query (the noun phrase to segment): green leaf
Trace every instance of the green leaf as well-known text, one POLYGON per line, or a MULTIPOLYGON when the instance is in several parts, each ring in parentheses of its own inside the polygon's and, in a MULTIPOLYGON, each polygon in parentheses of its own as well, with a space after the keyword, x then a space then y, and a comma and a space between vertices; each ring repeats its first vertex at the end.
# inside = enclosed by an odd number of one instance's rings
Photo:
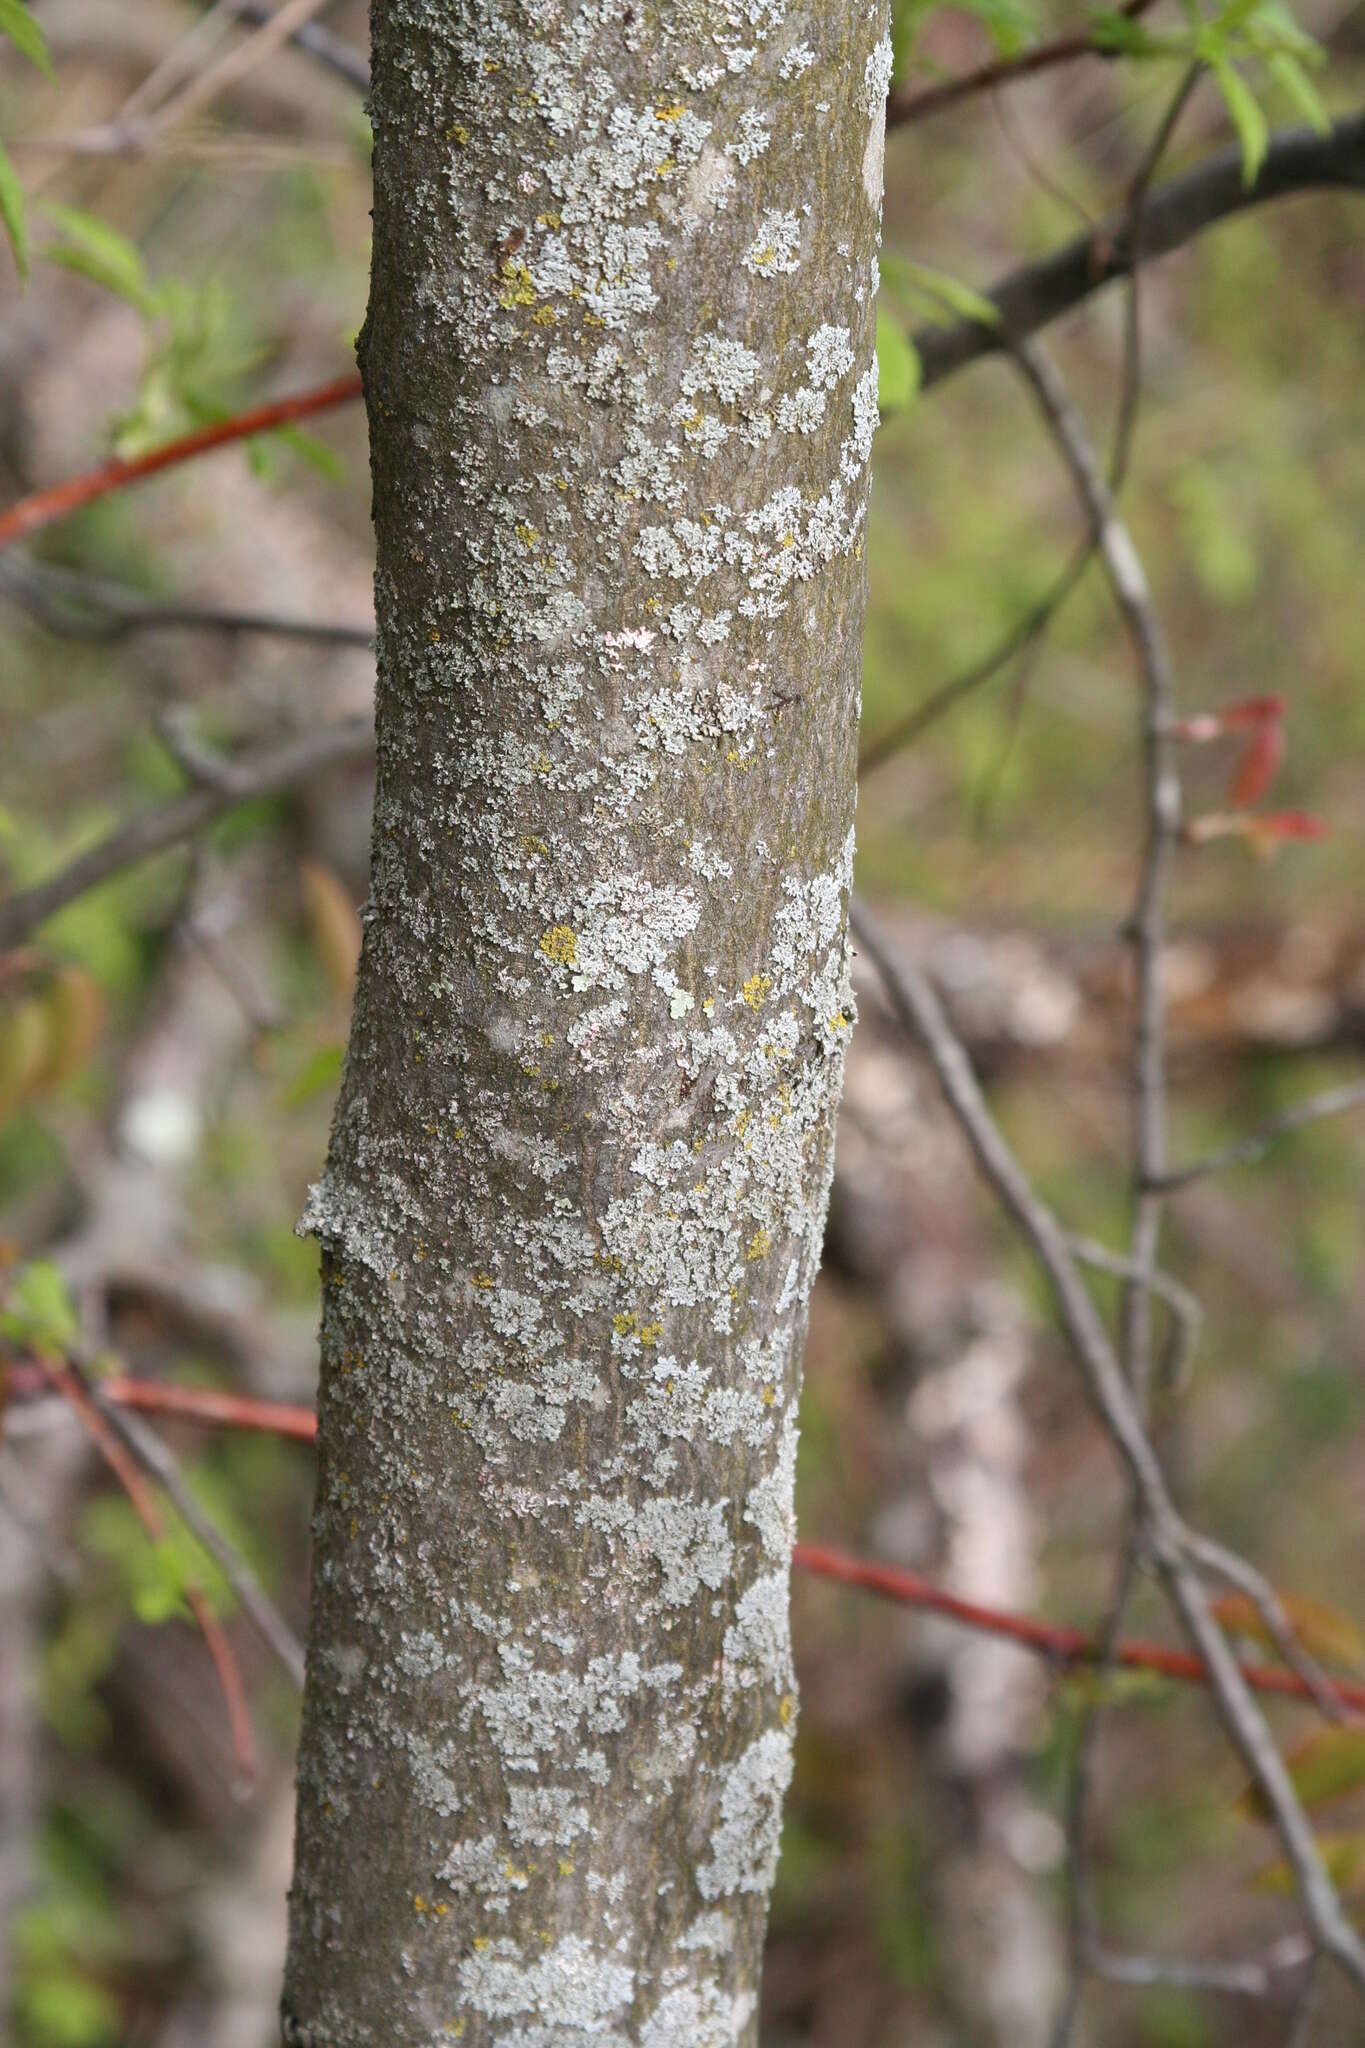
POLYGON ((1242 77, 1226 59, 1220 58, 1213 62, 1213 70, 1241 145, 1244 184, 1249 188, 1254 184, 1264 161, 1269 139, 1268 122, 1258 102, 1242 77))
POLYGON ((77 208, 49 204, 44 210, 63 232, 67 239, 49 244, 42 252, 46 260, 83 276, 119 296, 145 315, 155 310, 155 302, 141 254, 130 240, 94 215, 77 208))
POLYGON ((344 1056, 344 1046, 339 1040, 321 1047, 311 1055, 283 1094, 283 1106, 290 1109, 299 1107, 321 1094, 334 1092, 340 1081, 344 1056))
POLYGON ((292 423, 285 423, 272 430, 276 439, 331 482, 339 483, 345 481, 346 467, 344 459, 321 439, 292 423))
POLYGON ((117 2002, 105 1988, 80 1975, 73 1965, 20 1986, 19 2002, 30 2041, 38 2048, 112 2048, 121 2031, 121 2015, 117 2002))
POLYGON ((30 1262, 20 1269, 6 1291, 4 1312, 0 1314, 0 1331, 14 1342, 42 1352, 65 1355, 77 1344, 80 1326, 76 1308, 64 1275, 53 1262, 39 1259, 30 1262))
POLYGON ((920 366, 917 352, 899 324, 893 317, 879 309, 876 324, 876 350, 878 373, 878 402, 883 415, 905 411, 912 403, 919 388, 920 366))
POLYGON ((1079 1714, 1105 1708, 1166 1702, 1170 1698, 1171 1682, 1162 1674, 1151 1670, 1123 1669, 1103 1670, 1079 1667, 1066 1674, 1061 1683, 1060 1696, 1071 1711, 1079 1714))
POLYGON ((11 159, 0 143, 0 218, 3 222, 20 279, 26 281, 28 274, 28 245, 25 206, 23 189, 11 159))
POLYGON ((1278 51, 1297 56, 1303 63, 1321 67, 1327 63, 1327 53, 1321 43, 1298 24, 1289 9, 1278 0, 1262 0, 1262 5, 1243 38, 1248 49, 1263 57, 1278 51))
POLYGON ((144 1625, 157 1626, 172 1619, 185 1617, 189 1611, 185 1597, 187 1582, 186 1562, 177 1543, 169 1538, 153 1543, 142 1553, 143 1564, 130 1593, 133 1612, 144 1625))
MULTIPOLYGON (((1365 1725, 1332 1725, 1318 1730, 1286 1754, 1285 1763, 1301 1804, 1308 1810, 1326 1805, 1365 1786, 1365 1725)), ((1242 1810, 1259 1819, 1269 1819, 1269 1812, 1259 1787, 1250 1787, 1243 1797, 1242 1810)))
POLYGON ((1144 59, 1170 54, 1168 41, 1153 35, 1139 23, 1118 12, 1102 11, 1091 18, 1090 29, 1091 39, 1095 48, 1106 53, 1144 59))
MULTIPOLYGON (((1340 1891, 1346 1894, 1358 1892, 1365 1881, 1365 1834, 1355 1832, 1319 1835, 1317 1844, 1332 1883, 1340 1891)), ((1289 1893, 1297 1889, 1297 1879, 1287 1863, 1279 1860, 1261 1872, 1256 1881, 1260 1889, 1289 1893)))
POLYGON ((1036 31, 1037 24, 1034 12, 1018 0, 961 0, 963 10, 979 19, 986 28, 998 52, 1005 57, 1015 55, 1036 31))
MULTIPOLYGON (((1365 1669, 1365 1634, 1353 1617, 1324 1602, 1300 1594, 1277 1592, 1278 1603, 1301 1648, 1315 1659, 1354 1671, 1365 1669)), ((1279 1657, 1279 1644, 1256 1602, 1243 1592, 1234 1591, 1213 1602, 1213 1612, 1224 1630, 1250 1639, 1279 1657)))
POLYGON ((53 66, 42 29, 22 0, 0 0, 0 35, 8 36, 22 54, 50 79, 54 78, 53 66))
POLYGON ((1229 0, 1229 4, 1218 12, 1208 26, 1221 35, 1225 42, 1252 20, 1264 8, 1265 0, 1229 0))
POLYGON ((908 263, 907 268, 912 273, 914 283, 929 299, 937 301, 958 319, 969 319, 988 326, 998 326, 1000 321, 999 311, 990 300, 947 273, 920 263, 908 263))
POLYGON ((1331 120, 1325 106, 1299 58, 1286 51, 1280 50, 1271 53, 1265 60, 1267 71, 1292 103, 1320 136, 1331 132, 1331 120))

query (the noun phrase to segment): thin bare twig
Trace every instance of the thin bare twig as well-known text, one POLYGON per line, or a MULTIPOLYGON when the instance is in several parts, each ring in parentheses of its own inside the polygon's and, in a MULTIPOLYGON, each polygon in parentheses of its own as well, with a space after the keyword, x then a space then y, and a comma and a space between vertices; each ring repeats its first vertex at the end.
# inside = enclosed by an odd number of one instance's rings
MULTIPOLYGON (((48 1362, 46 1369, 53 1385, 80 1420, 111 1471, 116 1475, 149 1539, 155 1544, 164 1540, 165 1528, 160 1511, 132 1456, 94 1400, 83 1378, 71 1362, 48 1362)), ((227 1712, 235 1759, 243 1784, 250 1784, 256 1776, 255 1747, 240 1670, 228 1639, 199 1585, 185 1578, 182 1591, 214 1664, 227 1712)))
POLYGON ((0 952, 20 942, 57 911, 109 878, 192 836, 228 808, 248 799, 277 793, 335 762, 363 759, 373 748, 373 730, 369 716, 341 720, 276 746, 260 749, 233 762, 230 786, 200 786, 154 810, 133 818, 48 880, 0 901, 0 952))
POLYGON ((1025 341, 1016 351, 1016 360, 1032 388, 1080 494, 1125 627, 1137 652, 1142 682, 1143 787, 1147 834, 1136 906, 1129 928, 1135 952, 1138 994, 1135 1049, 1134 1156, 1138 1192, 1130 1257, 1135 1268, 1124 1305, 1124 1359, 1141 1408, 1145 1404, 1150 1370, 1150 1293, 1160 1231, 1161 1200, 1148 1190, 1166 1168, 1164 1009, 1160 971, 1165 942, 1164 896, 1179 831, 1180 791, 1168 729, 1174 714, 1174 678, 1169 654, 1138 555, 1118 514, 1083 425, 1060 378, 1037 345, 1025 341))
MULTIPOLYGON (((1024 665, 1032 662, 1066 600, 1080 582, 1096 551, 1094 535, 1079 548, 1053 585, 982 660, 946 684, 863 747, 859 760, 860 779, 915 740, 930 726, 1017 656, 1024 665)), ((1187 72, 1130 184, 1123 229, 1124 244, 1133 254, 1127 273, 1129 285, 1119 411, 1109 469, 1109 490, 1116 497, 1126 478, 1140 386, 1141 364, 1139 268, 1144 249, 1143 226, 1151 185, 1181 112, 1201 72, 1195 65, 1187 72)), ((1100 228, 1087 238, 1098 244, 1106 230, 1100 228)))
POLYGON ((133 1412, 122 1412, 97 1383, 87 1383, 87 1392, 143 1470, 159 1483, 184 1523, 216 1561, 249 1622, 300 1691, 304 1681, 304 1654, 302 1646, 266 1593, 253 1569, 195 1498, 166 1442, 133 1412))
POLYGON ((144 633, 167 630, 193 630, 305 640, 346 647, 374 649, 374 625, 354 624, 213 606, 146 599, 118 584, 43 565, 15 555, 0 559, 0 591, 57 637, 99 644, 117 644, 144 633))
MULTIPOLYGON (((793 1568, 807 1575, 827 1578, 915 1609, 931 1612, 969 1629, 1001 1637, 1056 1664, 1098 1666, 1108 1661, 1126 1669, 1147 1670, 1177 1682, 1206 1686, 1210 1673, 1198 1657, 1154 1642, 1127 1640, 1111 1649, 1082 1631, 968 1600, 911 1571, 801 1541, 792 1548, 793 1568)), ((313 1409, 227 1392, 111 1375, 99 1384, 100 1399, 110 1406, 159 1414, 207 1427, 268 1433, 307 1444, 316 1438, 316 1415, 313 1409)), ((1295 1671, 1262 1664, 1242 1665, 1243 1678, 1254 1691, 1310 1703, 1314 1693, 1295 1671)), ((12 1432, 16 1418, 42 1406, 36 1395, 47 1375, 20 1364, 11 1369, 12 1401, 3 1427, 12 1432)), ((1365 1708, 1365 1684, 1334 1678, 1323 1681, 1342 1706, 1365 1708)))
POLYGON ((1307 1921, 1317 1943, 1365 1993, 1365 1948, 1346 1916, 1282 1758, 1216 1618, 1186 1547, 1186 1535, 1123 1368, 1056 1218, 1040 1199, 998 1129, 966 1055, 931 984, 911 960, 894 960, 859 905, 849 911, 853 931, 881 976, 892 1010, 909 1037, 923 1049, 982 1174, 1035 1253, 1051 1287, 1064 1330, 1092 1401, 1125 1468, 1154 1562, 1194 1647, 1208 1668, 1212 1695, 1231 1741, 1261 1790, 1280 1836, 1307 1921))
POLYGON ((1291 2020, 1290 2030, 1284 2048, 1309 2048, 1318 2008, 1320 1990, 1318 1960, 1315 1954, 1309 1961, 1304 1981, 1291 2020))
MULTIPOLYGON (((1172 1341, 1163 1362, 1162 1379, 1168 1385, 1178 1385, 1183 1381, 1198 1344, 1204 1321, 1204 1310, 1196 1294, 1163 1271, 1157 1268, 1146 1276, 1152 1292, 1166 1304, 1172 1316, 1172 1341)), ((1072 1235, 1069 1241, 1074 1254, 1084 1263, 1118 1278, 1132 1281, 1140 1271, 1132 1258, 1115 1252, 1091 1238, 1072 1235)))
POLYGON ((1356 1082, 1326 1090, 1305 1099, 1244 1138, 1232 1142, 1200 1160, 1165 1172, 1150 1183, 1151 1191, 1168 1195, 1208 1176, 1257 1162, 1283 1137, 1307 1125, 1365 1105, 1365 1082, 1356 1082))
POLYGON ((1337 1721, 1344 1718, 1340 1701, 1335 1697, 1330 1680, 1304 1646, 1291 1619, 1273 1586, 1250 1562, 1222 1544, 1195 1531, 1186 1530, 1186 1544, 1189 1554, 1213 1575, 1236 1587, 1252 1602, 1269 1637, 1286 1664, 1300 1675, 1322 1714, 1337 1721))
MULTIPOLYGON (((368 91, 370 81, 369 64, 365 55, 321 24, 309 21, 301 23, 292 30, 289 40, 318 60, 334 73, 363 92, 368 91)), ((228 10, 242 20, 263 25, 274 11, 261 0, 227 0, 228 10)))
POLYGON ((1017 656, 1027 655, 1043 634, 1067 597, 1079 582, 1094 553, 1089 542, 1079 549, 1048 590, 1005 634, 982 659, 946 683, 901 718, 865 743, 860 753, 858 767, 860 782, 915 740, 936 721, 990 679, 1017 656))
POLYGON ((1278 1945, 1261 1955, 1233 1961, 1198 1961, 1123 1953, 1097 1947, 1086 1958, 1090 1973, 1108 1982, 1136 1987, 1160 1985, 1260 1999, 1273 1995, 1277 1979, 1287 1971, 1304 1967, 1306 1945, 1296 1940, 1278 1945))
MULTIPOLYGON (((1092 31, 1084 30, 1063 35, 1018 56, 993 61, 959 77, 946 79, 927 87, 902 86, 887 97, 887 127, 909 124, 933 115, 980 93, 1014 83, 1053 68, 1088 57, 1103 58, 1110 54, 1096 43, 1092 31)), ((1132 21, 1154 4, 1154 0, 1126 0, 1120 14, 1132 21)))
POLYGON ((1141 388, 1142 345, 1140 276, 1143 259, 1144 225, 1152 184, 1182 115, 1205 70, 1200 59, 1188 67, 1167 106, 1129 188, 1124 234, 1129 257, 1128 288, 1126 299, 1124 360, 1110 468, 1110 488, 1116 497, 1127 474, 1141 388))

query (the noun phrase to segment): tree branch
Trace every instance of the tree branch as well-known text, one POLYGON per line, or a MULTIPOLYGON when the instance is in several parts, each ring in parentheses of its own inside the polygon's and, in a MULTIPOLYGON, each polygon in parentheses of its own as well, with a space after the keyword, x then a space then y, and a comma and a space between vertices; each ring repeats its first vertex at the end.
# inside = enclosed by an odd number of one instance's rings
POLYGON ((1000 1133, 965 1052, 930 982, 911 961, 894 961, 857 904, 850 911, 851 928, 881 976, 894 1014, 910 1038, 924 1051, 983 1176, 1030 1245, 1049 1281, 1064 1329, 1094 1404, 1127 1472, 1153 1555, 1174 1606, 1208 1672, 1212 1694, 1231 1741, 1261 1789, 1281 1838, 1308 1924, 1318 1945, 1365 1991, 1365 1947, 1347 1919, 1285 1765, 1232 1650, 1217 1623, 1197 1570, 1188 1555, 1185 1532, 1116 1351, 1080 1274, 1058 1220, 1041 1201, 1000 1133))
MULTIPOLYGON (((980 93, 1016 83, 1022 79, 1083 58, 1109 58, 1112 54, 1096 44, 1092 28, 1063 35, 1019 56, 993 61, 965 74, 919 89, 907 84, 887 95, 887 128, 916 122, 980 93)), ((1119 12, 1130 21, 1139 17, 1153 4, 1153 0, 1127 0, 1119 12)))
MULTIPOLYGON (((294 28, 288 40, 310 54, 335 74, 364 92, 368 91, 370 81, 368 60, 365 55, 321 24, 307 21, 294 28)), ((230 11, 241 20, 259 25, 267 24, 273 10, 261 0, 229 0, 230 11)))
POLYGON ((1181 1189, 1200 1179, 1242 1165, 1256 1163, 1282 1137, 1313 1122, 1365 1105, 1365 1082, 1356 1082, 1325 1090, 1302 1101, 1242 1139, 1231 1142, 1205 1158, 1157 1176, 1147 1184, 1155 1192, 1170 1193, 1181 1189))
MULTIPOLYGON (((1272 138, 1262 170, 1252 187, 1243 185, 1241 149, 1233 146, 1150 191, 1141 212, 1139 258, 1143 264, 1178 249, 1208 228, 1251 207, 1312 190, 1365 188, 1365 111, 1336 122, 1326 136, 1307 128, 1282 130, 1272 138)), ((999 314, 998 324, 967 320, 948 326, 925 325, 912 337, 921 362, 921 390, 926 390, 980 357, 1008 350, 1132 268, 1132 241, 1127 217, 1119 213, 1092 233, 1079 235, 1046 258, 1012 272, 984 294, 999 314)))
MULTIPOLYGON (((1079 1630, 964 1599, 915 1573, 817 1544, 797 1542, 792 1551, 793 1568, 806 1575, 825 1578, 917 1610, 931 1612, 967 1628, 1007 1639, 1055 1663, 1082 1667, 1100 1665, 1110 1653, 1093 1637, 1079 1630)), ((109 1406, 152 1413, 204 1426, 267 1433, 307 1444, 316 1438, 316 1414, 310 1408, 231 1393, 114 1375, 99 1384, 100 1399, 109 1406)), ((1147 1670, 1179 1683, 1207 1685, 1210 1673, 1198 1657, 1157 1643, 1136 1639, 1120 1644, 1112 1660, 1125 1669, 1147 1670)), ((1247 1686, 1263 1694, 1314 1703, 1314 1688, 1294 1669, 1249 1663, 1240 1668, 1247 1686)), ((10 1388, 17 1410, 30 1404, 46 1382, 45 1373, 19 1364, 11 1369, 10 1388)), ((1365 1710, 1365 1683, 1328 1677, 1321 1682, 1338 1705, 1365 1710)))
POLYGON ((230 782, 193 789, 163 806, 132 819, 46 881, 0 901, 0 953, 17 944, 53 914, 99 883, 194 834, 224 811, 248 799, 275 794, 332 762, 364 758, 373 745, 372 722, 367 716, 341 720, 279 746, 263 749, 233 764, 230 782))
POLYGON ((87 1381, 87 1392, 142 1469, 159 1483, 184 1523, 217 1563, 245 1616, 299 1691, 304 1681, 304 1648, 265 1592, 253 1568, 196 1500, 170 1448, 134 1413, 123 1413, 98 1382, 87 1381))
POLYGON ((116 644, 146 632, 164 630, 200 630, 295 639, 347 647, 374 649, 374 625, 354 624, 214 606, 146 599, 116 583, 80 575, 13 555, 0 561, 0 590, 53 635, 94 644, 116 644))
POLYGON ((359 375, 353 373, 308 391, 257 406, 231 418, 197 430, 134 458, 115 457, 94 469, 24 497, 0 514, 0 549, 111 492, 208 451, 352 401, 362 395, 359 375))

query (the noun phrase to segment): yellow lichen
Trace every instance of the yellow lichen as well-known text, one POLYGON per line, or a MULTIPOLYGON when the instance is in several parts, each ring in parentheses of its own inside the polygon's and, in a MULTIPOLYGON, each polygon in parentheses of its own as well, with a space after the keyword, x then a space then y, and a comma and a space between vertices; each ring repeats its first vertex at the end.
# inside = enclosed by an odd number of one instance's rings
POLYGON ((536 304, 537 296, 529 271, 523 263, 507 257, 500 266, 504 284, 498 295, 498 304, 505 309, 536 304))
POLYGON ((765 974, 757 973, 749 978, 742 987, 743 1000, 752 1009, 757 1011, 772 987, 771 977, 765 974))
POLYGON ((571 965, 576 961, 577 935, 573 929, 565 925, 557 925, 542 934, 538 943, 541 951, 551 960, 562 965, 571 965))
POLYGON ((746 1252, 746 1258, 750 1263, 759 1260, 766 1256, 770 1250, 772 1242, 770 1234, 766 1228, 761 1227, 753 1234, 746 1252))

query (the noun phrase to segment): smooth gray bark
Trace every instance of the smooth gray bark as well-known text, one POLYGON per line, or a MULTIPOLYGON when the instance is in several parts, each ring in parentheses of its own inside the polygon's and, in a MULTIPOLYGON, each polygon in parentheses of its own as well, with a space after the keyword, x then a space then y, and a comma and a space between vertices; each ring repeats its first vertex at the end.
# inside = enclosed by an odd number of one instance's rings
POLYGON ((378 770, 371 897, 349 1054, 327 1168, 307 1217, 324 1250, 323 1358, 314 1580, 284 2032, 306 2048, 397 2048, 437 2042, 719 2048, 755 2040, 759 1958, 796 1714, 786 1609, 800 1352, 826 1208, 835 1109, 851 1020, 846 935, 865 574, 863 536, 877 392, 873 334, 889 45, 883 0, 374 0, 375 259, 362 356, 371 426, 378 550, 378 770))

